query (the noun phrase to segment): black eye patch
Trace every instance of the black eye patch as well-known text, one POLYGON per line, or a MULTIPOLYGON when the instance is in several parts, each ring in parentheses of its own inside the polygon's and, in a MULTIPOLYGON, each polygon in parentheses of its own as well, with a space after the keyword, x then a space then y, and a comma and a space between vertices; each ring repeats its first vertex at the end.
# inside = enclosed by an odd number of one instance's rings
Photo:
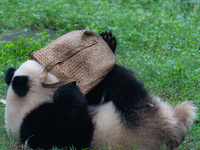
POLYGON ((12 87, 16 94, 21 97, 25 96, 29 90, 28 82, 29 80, 28 76, 15 76, 12 82, 12 87))

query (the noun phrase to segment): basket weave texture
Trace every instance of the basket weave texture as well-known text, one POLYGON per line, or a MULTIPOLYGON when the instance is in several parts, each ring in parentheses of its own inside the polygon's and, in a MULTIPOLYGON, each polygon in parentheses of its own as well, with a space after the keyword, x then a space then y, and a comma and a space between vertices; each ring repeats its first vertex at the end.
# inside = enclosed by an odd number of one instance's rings
POLYGON ((100 82, 106 75, 110 71, 111 71, 116 62, 116 58, 111 50, 107 44, 99 35, 92 31, 86 30, 77 30, 68 33, 60 37, 40 50, 30 54, 30 58, 38 62, 45 67, 41 75, 41 79, 40 81, 43 87, 48 88, 55 88, 64 85, 73 81, 77 81, 76 82, 83 94, 86 94, 100 82), (60 82, 54 83, 45 83, 45 78, 48 72, 52 73, 55 76, 60 80, 60 82))

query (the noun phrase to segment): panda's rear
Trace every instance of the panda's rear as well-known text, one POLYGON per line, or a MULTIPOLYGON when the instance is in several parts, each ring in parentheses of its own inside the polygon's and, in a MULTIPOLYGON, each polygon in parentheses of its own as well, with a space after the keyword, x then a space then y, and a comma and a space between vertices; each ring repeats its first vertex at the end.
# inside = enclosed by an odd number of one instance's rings
POLYGON ((157 98, 152 98, 149 102, 148 107, 142 108, 138 110, 138 119, 134 121, 138 124, 130 126, 130 124, 126 122, 120 113, 116 108, 112 101, 101 106, 91 107, 89 109, 91 114, 93 118, 93 122, 95 126, 95 128, 92 140, 91 146, 96 149, 100 149, 105 147, 109 147, 116 150, 121 149, 158 150, 162 148, 164 143, 168 148, 175 148, 179 146, 189 130, 192 121, 195 117, 195 112, 196 108, 192 104, 192 102, 187 101, 182 103, 178 105, 174 108, 166 102, 163 101, 157 98))

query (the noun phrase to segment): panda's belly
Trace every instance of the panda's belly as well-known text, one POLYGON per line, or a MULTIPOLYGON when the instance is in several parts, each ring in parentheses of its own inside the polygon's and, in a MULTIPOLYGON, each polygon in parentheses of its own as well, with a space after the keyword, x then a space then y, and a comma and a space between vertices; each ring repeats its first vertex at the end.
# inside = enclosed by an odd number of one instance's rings
POLYGON ((90 112, 91 112, 93 108, 94 112, 92 115, 93 121, 95 127, 91 145, 93 149, 100 149, 105 147, 110 147, 113 149, 117 149, 121 148, 122 149, 126 149, 124 148, 131 149, 133 146, 134 148, 134 143, 132 142, 134 137, 132 136, 133 134, 124 126, 122 122, 119 114, 116 110, 115 107, 112 102, 110 102, 95 108, 90 107, 90 112))

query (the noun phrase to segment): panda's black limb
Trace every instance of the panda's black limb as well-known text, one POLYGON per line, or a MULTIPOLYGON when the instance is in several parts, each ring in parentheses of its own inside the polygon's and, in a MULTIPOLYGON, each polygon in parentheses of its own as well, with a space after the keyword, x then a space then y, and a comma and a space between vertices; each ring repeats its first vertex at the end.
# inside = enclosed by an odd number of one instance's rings
POLYGON ((110 32, 104 31, 106 32, 101 33, 100 35, 109 46, 113 52, 114 54, 116 49, 117 43, 116 39, 113 35, 112 37, 112 33, 110 32))
MULTIPOLYGON (((89 106, 90 105, 96 105, 101 103, 103 95, 104 94, 105 94, 104 99, 104 101, 108 101, 110 100, 109 97, 106 93, 104 93, 104 89, 102 83, 99 83, 96 87, 91 90, 87 95, 86 93, 86 98, 89 106)), ((102 39, 106 42, 113 52, 114 54, 116 49, 117 43, 116 38, 113 36, 111 32, 108 32, 106 31, 100 34, 100 35, 102 39)))
POLYGON ((102 83, 104 87, 105 92, 109 95, 109 97, 113 102, 117 109, 120 113, 122 115, 122 119, 126 119, 124 120, 131 124, 136 126, 137 120, 136 122, 138 115, 139 117, 138 111, 140 111, 145 108, 149 107, 148 103, 152 100, 148 93, 144 88, 142 84, 136 78, 128 69, 124 67, 119 65, 115 65, 113 69, 106 77, 103 81, 102 83))
POLYGON ((78 87, 74 83, 70 83, 57 89, 54 95, 54 103, 46 103, 41 105, 26 116, 21 126, 20 137, 22 143, 25 143, 27 140, 29 146, 34 149, 39 148, 48 149, 54 146, 58 147, 58 148, 74 146, 78 149, 85 148, 89 148, 92 139, 93 129, 94 131, 92 121, 87 109, 87 104, 85 99, 81 93, 78 87))

